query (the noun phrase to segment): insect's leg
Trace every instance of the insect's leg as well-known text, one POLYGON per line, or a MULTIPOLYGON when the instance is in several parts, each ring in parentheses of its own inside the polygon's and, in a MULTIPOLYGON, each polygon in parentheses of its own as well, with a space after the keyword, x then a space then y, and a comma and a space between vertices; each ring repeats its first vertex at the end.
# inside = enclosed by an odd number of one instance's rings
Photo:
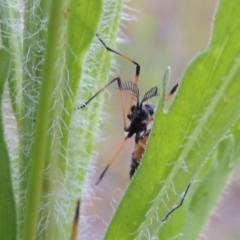
POLYGON ((120 145, 110 161, 109 162, 101 174, 98 180, 95 184, 96 185, 98 185, 100 181, 101 181, 104 176, 106 172, 110 166, 115 160, 124 146, 126 142, 127 138, 125 138, 120 145))
MULTIPOLYGON (((132 63, 136 65, 136 71, 134 81, 135 84, 138 84, 139 80, 140 70, 140 65, 138 63, 127 56, 124 55, 108 47, 100 37, 96 34, 96 35, 100 41, 104 46, 106 49, 107 50, 116 54, 122 57, 132 63)), ((130 110, 133 103, 134 97, 135 96, 132 96, 130 101, 129 110, 128 108, 128 113, 130 113, 130 110)))
POLYGON ((179 85, 179 83, 177 83, 171 90, 166 97, 165 101, 166 99, 166 101, 170 98, 172 98, 170 97, 174 94, 177 89, 179 85))
POLYGON ((96 93, 88 100, 82 105, 81 106, 76 108, 77 109, 85 108, 87 105, 89 103, 99 94, 104 90, 110 85, 114 82, 117 81, 118 81, 118 86, 120 81, 121 84, 121 81, 119 77, 117 78, 115 78, 109 82, 102 88, 96 93))
POLYGON ((162 221, 162 222, 166 221, 169 216, 176 210, 181 207, 184 201, 188 191, 191 185, 191 184, 190 182, 186 189, 184 194, 179 204, 175 207, 169 212, 167 214, 163 220, 162 221))
POLYGON ((96 93, 87 101, 81 106, 76 108, 77 109, 85 108, 94 98, 104 90, 110 85, 116 81, 117 81, 118 85, 119 92, 120 96, 120 100, 122 112, 123 122, 124 128, 126 128, 126 114, 124 102, 124 97, 122 89, 122 82, 120 78, 118 77, 116 78, 115 78, 108 83, 96 93))
POLYGON ((76 211, 75 209, 75 214, 72 227, 71 240, 76 240, 78 235, 78 229, 80 214, 80 200, 78 200, 77 202, 76 211))
POLYGON ((127 125, 126 118, 126 114, 124 102, 124 97, 123 92, 121 87, 119 87, 120 102, 121 104, 122 113, 123 125, 124 129, 126 129, 127 125))

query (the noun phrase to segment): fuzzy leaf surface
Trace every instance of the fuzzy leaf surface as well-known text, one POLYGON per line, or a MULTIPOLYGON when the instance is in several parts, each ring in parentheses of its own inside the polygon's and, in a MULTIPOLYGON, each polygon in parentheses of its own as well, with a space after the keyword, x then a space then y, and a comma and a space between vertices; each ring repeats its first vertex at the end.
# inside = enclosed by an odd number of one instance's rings
POLYGON ((9 67, 9 52, 5 48, 1 48, 0 51, 0 110, 0 166, 1 164, 0 173, 0 217, 2 220, 0 224, 0 239, 5 239, 8 235, 7 239, 12 240, 16 239, 17 232, 16 223, 16 209, 13 191, 12 185, 12 181, 10 171, 10 160, 7 147, 5 140, 4 131, 2 111, 2 100, 4 88, 5 81, 7 80, 9 67))

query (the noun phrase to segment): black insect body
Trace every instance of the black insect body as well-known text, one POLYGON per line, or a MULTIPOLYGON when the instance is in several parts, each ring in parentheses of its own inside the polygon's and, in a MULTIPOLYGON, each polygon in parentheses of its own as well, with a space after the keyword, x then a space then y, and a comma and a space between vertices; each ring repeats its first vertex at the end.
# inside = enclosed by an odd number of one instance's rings
POLYGON ((134 150, 132 156, 132 160, 130 172, 130 177, 131 179, 138 167, 143 154, 145 150, 146 144, 152 127, 153 121, 154 116, 155 106, 151 104, 145 103, 144 102, 153 97, 158 95, 158 88, 156 87, 151 88, 144 96, 140 104, 139 101, 139 92, 138 87, 135 83, 131 82, 127 82, 121 85, 121 90, 129 90, 133 92, 136 101, 136 105, 131 106, 130 114, 127 115, 127 118, 131 121, 128 127, 124 128, 124 130, 127 134, 125 139, 130 138, 135 134, 135 145, 134 150))
POLYGON ((128 115, 128 118, 131 122, 128 128, 124 130, 129 133, 127 135, 128 138, 135 134, 135 145, 134 150, 132 154, 132 160, 130 172, 130 178, 132 178, 133 174, 134 174, 138 167, 143 154, 145 150, 146 144, 147 141, 150 133, 153 121, 154 109, 154 105, 145 104, 140 107, 133 105, 131 109, 131 114, 128 115))

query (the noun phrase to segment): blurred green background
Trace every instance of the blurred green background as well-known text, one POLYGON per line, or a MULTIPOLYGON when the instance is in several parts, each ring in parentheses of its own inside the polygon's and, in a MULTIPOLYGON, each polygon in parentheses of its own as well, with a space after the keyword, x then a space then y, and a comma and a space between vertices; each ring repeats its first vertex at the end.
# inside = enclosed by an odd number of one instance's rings
MULTIPOLYGON (((123 20, 121 24, 121 32, 118 37, 122 43, 124 39, 126 44, 120 44, 116 47, 120 52, 132 58, 141 65, 140 84, 139 84, 141 96, 153 86, 161 86, 164 72, 169 65, 171 68, 171 81, 170 86, 179 81, 186 67, 192 60, 207 44, 210 37, 211 23, 217 4, 217 0, 205 0, 201 1, 191 0, 183 0, 179 1, 175 0, 136 0, 127 3, 124 13, 125 18, 133 20, 129 21, 123 20)), ((84 210, 84 215, 89 218, 90 224, 86 233, 90 239, 102 239, 109 222, 118 203, 126 188, 129 181, 129 171, 134 142, 134 137, 128 143, 112 166, 110 167, 102 181, 96 189, 93 199, 84 210)), ((202 239, 216 239, 220 240, 231 239, 240 239, 240 211, 239 207, 240 197, 240 178, 239 180, 240 167, 238 166, 232 178, 229 186, 226 190, 204 231, 202 235, 202 239)), ((96 144, 95 150, 98 154, 97 156, 96 171, 94 175, 90 176, 90 182, 95 183, 103 169, 111 158, 124 136, 123 126, 118 94, 115 86, 110 86, 105 102, 104 111, 108 115, 104 117, 104 122, 101 126, 102 133, 100 142, 96 144)), ((134 80, 135 66, 119 57, 115 57, 119 68, 109 77, 111 79, 119 75, 124 81, 134 80)), ((128 106, 127 96, 126 98, 126 105, 128 106)))

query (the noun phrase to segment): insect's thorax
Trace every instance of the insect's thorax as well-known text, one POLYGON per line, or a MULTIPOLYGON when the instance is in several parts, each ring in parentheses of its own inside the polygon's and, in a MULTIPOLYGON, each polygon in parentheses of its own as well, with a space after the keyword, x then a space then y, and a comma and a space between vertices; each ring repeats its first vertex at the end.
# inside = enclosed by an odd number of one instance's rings
POLYGON ((144 136, 148 136, 150 132, 152 124, 154 112, 154 106, 151 104, 146 103, 138 106, 139 105, 134 105, 131 107, 131 111, 129 115, 127 116, 130 121, 130 123, 128 127, 124 129, 127 133, 127 138, 128 138, 132 137, 135 133, 135 142, 138 143, 138 141, 142 139, 144 136))

